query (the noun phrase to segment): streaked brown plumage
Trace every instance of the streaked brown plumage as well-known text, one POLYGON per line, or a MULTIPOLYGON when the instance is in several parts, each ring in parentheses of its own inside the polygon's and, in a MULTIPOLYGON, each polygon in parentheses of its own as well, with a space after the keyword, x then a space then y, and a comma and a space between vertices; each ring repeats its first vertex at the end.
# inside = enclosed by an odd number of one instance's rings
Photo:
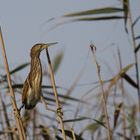
POLYGON ((25 109, 31 109, 35 107, 37 103, 40 99, 41 95, 41 91, 42 77, 42 68, 40 58, 40 53, 43 49, 47 49, 50 46, 55 44, 57 43, 50 43, 48 44, 37 44, 32 47, 30 55, 31 57, 31 65, 29 74, 23 86, 22 100, 23 106, 21 108, 24 106, 25 106, 25 109))

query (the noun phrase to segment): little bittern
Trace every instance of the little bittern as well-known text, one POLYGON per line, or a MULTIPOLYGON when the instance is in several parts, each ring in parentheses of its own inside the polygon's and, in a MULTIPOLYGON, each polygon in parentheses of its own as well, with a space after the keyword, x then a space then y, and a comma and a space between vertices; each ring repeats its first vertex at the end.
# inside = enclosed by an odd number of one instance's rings
POLYGON ((31 57, 31 65, 29 74, 23 86, 22 101, 23 104, 21 108, 20 109, 25 106, 25 109, 30 109, 34 108, 42 95, 41 91, 42 77, 42 68, 40 58, 40 53, 43 49, 47 49, 50 46, 55 44, 57 43, 49 43, 47 44, 37 44, 32 47, 30 55, 31 57))

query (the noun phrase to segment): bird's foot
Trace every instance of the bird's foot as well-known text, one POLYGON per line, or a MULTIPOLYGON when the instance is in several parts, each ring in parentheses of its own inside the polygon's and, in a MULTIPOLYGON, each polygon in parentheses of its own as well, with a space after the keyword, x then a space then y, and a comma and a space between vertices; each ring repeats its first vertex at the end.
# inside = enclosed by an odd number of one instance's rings
POLYGON ((20 115, 21 110, 24 106, 24 104, 22 104, 20 108, 19 107, 18 111, 20 115))

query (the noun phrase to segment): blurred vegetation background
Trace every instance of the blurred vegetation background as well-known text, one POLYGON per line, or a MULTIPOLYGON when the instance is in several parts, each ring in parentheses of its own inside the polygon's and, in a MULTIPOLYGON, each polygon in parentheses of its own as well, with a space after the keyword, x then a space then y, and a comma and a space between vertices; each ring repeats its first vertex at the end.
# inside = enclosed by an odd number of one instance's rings
MULTIPOLYGON (((50 30, 53 30, 59 26, 63 28, 64 24, 76 22, 78 24, 82 22, 89 23, 98 22, 102 22, 102 24, 106 24, 112 21, 122 21, 123 27, 122 33, 125 33, 128 38, 128 43, 131 47, 131 55, 132 59, 130 63, 124 61, 124 53, 118 46, 114 54, 112 54, 114 61, 111 57, 109 61, 115 62, 114 67, 111 66, 100 60, 100 56, 98 56, 98 46, 94 45, 94 40, 89 40, 89 44, 86 45, 89 52, 88 56, 91 61, 90 65, 93 65, 93 72, 96 72, 96 79, 93 75, 93 83, 86 81, 82 84, 78 83, 84 72, 84 67, 76 77, 71 77, 73 81, 72 85, 68 88, 56 84, 58 95, 63 113, 63 122, 67 139, 80 140, 123 140, 140 140, 140 92, 139 59, 140 38, 139 31, 136 30, 139 24, 140 14, 138 17, 134 17, 132 13, 134 13, 130 5, 136 1, 128 0, 119 0, 119 5, 113 6, 102 6, 101 8, 91 9, 65 14, 60 17, 52 18, 44 23, 46 27, 48 24, 52 24, 50 30), (85 92, 84 93, 76 95, 71 94, 78 88, 85 92), (102 65, 106 65, 110 74, 109 76, 102 70, 102 65)), ((42 92, 46 102, 47 102, 49 108, 56 111, 54 112, 46 110, 44 104, 40 103, 32 110, 28 111, 23 109, 20 115, 26 138, 30 140, 63 140, 59 123, 57 118, 57 108, 55 103, 55 99, 49 71, 48 68, 47 57, 45 62, 43 59, 43 80, 47 78, 47 82, 43 82, 42 87, 42 92)), ((12 111, 13 107, 11 102, 11 98, 8 81, 6 74, 0 74, 0 100, 1 104, 0 109, 0 139, 16 140, 23 139, 20 135, 16 123, 14 116, 16 112, 12 111)), ((25 70, 25 68, 30 67, 30 62, 20 64, 20 65, 10 70, 10 74, 12 85, 18 108, 20 108, 23 83, 25 79, 20 72, 25 70)), ((61 67, 61 64, 64 59, 64 55, 65 51, 59 51, 51 60, 54 73, 54 76, 61 67)), ((129 46, 121 46, 122 48, 127 50, 129 46)), ((6 73, 4 68, 2 66, 0 70, 6 73)), ((113 49, 113 45, 109 48, 113 49)), ((88 24, 84 25, 88 27, 88 24)), ((70 79, 64 79, 67 81, 70 79)), ((76 53, 80 53, 80 51, 76 53)))

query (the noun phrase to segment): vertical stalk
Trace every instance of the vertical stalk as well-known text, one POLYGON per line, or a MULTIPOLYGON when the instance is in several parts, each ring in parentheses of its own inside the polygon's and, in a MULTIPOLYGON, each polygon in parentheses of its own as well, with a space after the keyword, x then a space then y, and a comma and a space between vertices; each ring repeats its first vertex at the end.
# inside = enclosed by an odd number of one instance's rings
POLYGON ((100 67, 96 59, 95 50, 96 52, 96 46, 95 46, 91 43, 90 47, 92 52, 94 61, 96 66, 96 70, 98 75, 99 81, 101 87, 102 95, 103 99, 102 97, 103 101, 103 108, 106 121, 107 125, 107 132, 108 140, 112 140, 112 136, 110 126, 108 115, 107 107, 106 98, 105 94, 106 94, 105 90, 104 89, 103 83, 100 72, 100 67))
MULTIPOLYGON (((135 65, 136 75, 136 77, 138 88, 137 87, 138 97, 139 111, 140 113, 140 86, 139 75, 138 60, 138 56, 136 52, 135 54, 134 52, 135 65)), ((129 0, 128 1, 128 14, 130 25, 131 34, 132 42, 133 47, 134 51, 135 52, 136 47, 135 36, 133 26, 132 27, 133 23, 132 16, 130 8, 129 0)))
MULTIPOLYGON (((8 114, 7 114, 7 109, 6 109, 6 106, 4 102, 2 99, 1 95, 0 95, 0 101, 1 101, 2 109, 3 110, 4 119, 5 119, 6 127, 7 127, 8 131, 11 131, 11 126, 9 121, 8 114)), ((14 137, 13 137, 14 133, 7 133, 8 137, 9 140, 14 140, 14 137)), ((1 93, 0 93, 1 94, 1 93)))
POLYGON ((66 137, 64 128, 63 117, 62 116, 63 114, 61 110, 61 106, 59 101, 57 92, 56 87, 54 75, 53 70, 51 63, 50 57, 49 54, 48 49, 46 49, 46 53, 49 67, 50 75, 53 88, 55 98, 57 110, 57 113, 61 128, 62 132, 63 140, 66 140, 66 137))
POLYGON ((14 92, 12 86, 11 78, 10 75, 8 62, 5 49, 4 44, 4 42, 2 34, 1 27, 0 28, 0 39, 2 50, 3 60, 4 58, 5 69, 7 74, 7 78, 10 92, 12 105, 15 119, 16 120, 16 124, 19 135, 20 140, 25 140, 26 138, 25 139, 25 134, 24 132, 22 120, 21 121, 20 115, 18 111, 16 101, 14 92))
MULTIPOLYGON (((122 125, 123 137, 124 140, 126 140, 126 118, 124 106, 125 104, 124 99, 125 95, 123 94, 125 94, 124 87, 124 82, 122 78, 121 79, 121 85, 122 97, 123 99, 122 100, 123 104, 122 109, 122 123, 123 121, 122 125)), ((120 67, 120 72, 122 70, 122 66, 121 55, 119 49, 118 50, 119 61, 120 65, 119 63, 120 67)))
MULTIPOLYGON (((3 114, 4 118, 4 122, 6 125, 7 130, 10 131, 11 131, 11 129, 10 122, 9 122, 6 108, 5 104, 1 96, 1 91, 0 93, 0 97, 1 107, 1 111, 3 114)), ((13 134, 12 133, 8 134, 9 133, 5 134, 4 134, 6 138, 7 136, 9 140, 13 140, 13 134)), ((2 118, 0 118, 2 123, 3 126, 3 122, 2 118)), ((4 130, 4 128, 2 125, 2 130, 4 130)))
POLYGON ((71 128, 72 136, 73 140, 76 140, 75 134, 73 128, 71 128))

